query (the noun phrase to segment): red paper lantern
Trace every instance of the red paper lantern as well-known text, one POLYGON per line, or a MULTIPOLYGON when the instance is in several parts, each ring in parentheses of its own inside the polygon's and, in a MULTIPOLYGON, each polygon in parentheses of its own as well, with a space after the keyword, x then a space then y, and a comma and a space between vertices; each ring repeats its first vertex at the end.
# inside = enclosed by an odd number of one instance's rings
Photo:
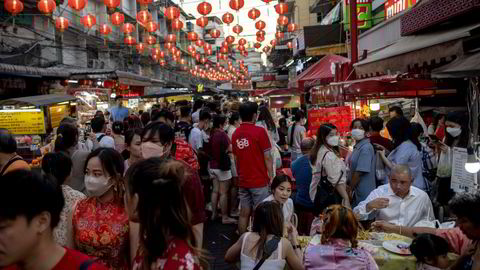
POLYGON ((205 43, 204 42, 203 40, 199 39, 195 42, 196 46, 201 47, 203 47, 205 43))
POLYGON ((260 20, 255 23, 255 28, 259 30, 263 30, 266 26, 266 23, 264 21, 260 20))
POLYGON ((251 8, 253 9, 250 9, 248 13, 248 17, 253 20, 256 20, 260 15, 261 14, 259 10, 255 8, 251 8))
POLYGON ((241 45, 245 45, 247 43, 246 39, 242 38, 240 40, 239 38, 238 44, 241 45))
POLYGON ((242 45, 238 45, 237 48, 238 51, 244 51, 245 49, 246 48, 242 45))
POLYGON ((286 3, 280 3, 274 6, 275 7, 275 11, 280 15, 286 14, 288 11, 288 4, 286 3))
POLYGON ((180 50, 177 51, 177 49, 175 53, 176 57, 180 58, 181 56, 182 55, 180 50))
POLYGON ((84 0, 68 0, 68 6, 77 11, 79 11, 83 9, 86 5, 88 3, 84 0))
POLYGON ((229 43, 227 41, 223 41, 221 45, 221 47, 228 47, 229 43))
POLYGON ((200 54, 197 54, 195 57, 196 61, 199 62, 200 62, 200 57, 201 59, 200 54))
POLYGON ((243 27, 237 24, 238 25, 235 25, 232 29, 232 31, 238 35, 243 31, 243 27))
POLYGON ((120 5, 120 0, 104 0, 104 3, 106 7, 110 9, 114 9, 120 5))
POLYGON ((258 42, 263 42, 265 39, 265 37, 263 36, 257 36, 256 39, 258 42))
POLYGON ((137 0, 137 2, 141 5, 148 5, 152 3, 154 1, 150 0, 137 0))
POLYGON ((293 47, 293 43, 290 41, 288 42, 287 43, 287 47, 290 49, 294 48, 293 47))
POLYGON ((187 51, 191 53, 191 52, 195 50, 195 47, 192 45, 188 45, 187 47, 187 51))
POLYGON ((233 14, 232 14, 228 12, 226 12, 222 17, 222 21, 226 24, 228 25, 233 22, 234 18, 233 14))
POLYGON ((90 14, 88 14, 81 19, 81 23, 87 28, 89 28, 93 27, 96 23, 96 17, 90 14))
POLYGON ((145 25, 149 22, 152 21, 152 16, 147 10, 143 10, 138 12, 136 17, 138 22, 144 25, 145 25))
POLYGON ((155 32, 156 31, 158 27, 157 23, 156 23, 152 21, 148 22, 145 26, 146 30, 151 33, 151 32, 155 32))
POLYGON ((146 47, 144 43, 140 43, 136 45, 136 50, 137 48, 138 53, 143 53, 143 52, 145 48, 146 47))
POLYGON ((265 37, 265 33, 266 34, 264 30, 260 30, 256 32, 256 36, 259 37, 257 36, 265 37))
POLYGON ((212 5, 209 3, 205 1, 198 4, 197 9, 198 13, 204 16, 208 15, 212 10, 212 5))
POLYGON ((201 57, 201 61, 204 65, 207 61, 207 58, 205 57, 201 57))
POLYGON ((231 44, 235 41, 235 37, 230 35, 226 37, 226 40, 228 44, 231 44))
POLYGON ((267 4, 268 4, 272 1, 274 0, 261 0, 264 2, 267 4))
POLYGON ((167 19, 172 20, 178 18, 179 18, 180 14, 180 10, 176 7, 173 6, 166 8, 164 14, 167 19))
POLYGON ((4 3, 4 8, 14 16, 19 13, 23 11, 24 7, 23 3, 21 1, 17 0, 5 0, 4 3))
POLYGON ((69 23, 68 19, 67 19, 63 17, 58 17, 55 21, 56 28, 61 32, 62 32, 68 29, 69 23))
POLYGON ((212 49, 212 45, 208 43, 205 43, 203 47, 204 47, 204 51, 211 49, 210 50, 212 49))
POLYGON ((287 31, 289 32, 293 32, 297 30, 298 28, 297 24, 293 23, 291 23, 287 25, 287 31))
POLYGON ((189 32, 187 35, 187 39, 192 42, 196 41, 198 38, 198 34, 195 32, 189 32))
POLYGON ((257 50, 258 49, 261 47, 261 43, 258 43, 258 42, 254 44, 254 46, 257 50))
POLYGON ((221 47, 220 52, 223 53, 228 53, 228 47, 221 47))
POLYGON ((208 18, 204 16, 201 17, 196 20, 196 23, 198 26, 203 28, 204 27, 208 24, 208 18))
POLYGON ((164 60, 160 60, 159 63, 161 66, 165 66, 166 65, 166 61, 164 60))
POLYGON ((164 58, 165 56, 165 52, 164 51, 160 51, 158 54, 158 55, 160 58, 164 58))
POLYGON ((135 29, 135 26, 133 24, 129 23, 125 23, 122 27, 122 32, 124 32, 126 34, 132 33, 135 29))
POLYGON ((180 19, 173 19, 171 25, 172 29, 177 31, 182 29, 184 24, 183 23, 180 19))
POLYGON ((164 44, 164 48, 168 50, 172 49, 174 47, 173 44, 174 43, 167 42, 164 44))
POLYGON ((194 50, 191 52, 191 56, 194 57, 197 55, 197 51, 195 50, 194 50))
POLYGON ((209 49, 204 52, 208 55, 212 55, 213 52, 212 49, 209 49))
POLYGON ((124 43, 127 45, 134 45, 136 44, 136 40, 135 38, 131 36, 128 36, 124 38, 124 43))
POLYGON ((244 5, 244 0, 230 0, 229 5, 231 9, 232 7, 232 9, 237 11, 243 7, 244 5))
POLYGON ((156 38, 154 36, 150 35, 148 35, 146 39, 147 44, 152 45, 156 43, 156 38))
POLYGON ((284 38, 284 33, 279 31, 277 31, 275 35, 275 36, 277 39, 281 39, 284 38))
POLYGON ((286 16, 282 15, 277 19, 277 22, 278 24, 283 26, 287 25, 289 20, 288 19, 286 16))
POLYGON ((160 53, 160 49, 158 48, 152 48, 151 52, 153 56, 154 55, 158 55, 160 53))
POLYGON ((56 4, 54 0, 40 0, 37 4, 37 8, 43 13, 44 13, 48 14, 53 12, 56 8, 56 4))
POLYGON ((165 39, 167 42, 171 42, 172 43, 176 42, 176 35, 174 34, 168 34, 165 39))
POLYGON ((210 36, 213 38, 217 38, 221 35, 221 31, 217 29, 214 29, 210 30, 210 36))
POLYGON ((107 34, 111 33, 112 29, 109 25, 105 24, 102 24, 99 29, 99 32, 104 35, 109 35, 107 34))
POLYGON ((276 45, 277 41, 274 39, 270 41, 271 46, 273 47, 276 45))
POLYGON ((117 26, 123 23, 124 21, 124 15, 122 13, 116 12, 112 14, 111 19, 112 24, 117 26))

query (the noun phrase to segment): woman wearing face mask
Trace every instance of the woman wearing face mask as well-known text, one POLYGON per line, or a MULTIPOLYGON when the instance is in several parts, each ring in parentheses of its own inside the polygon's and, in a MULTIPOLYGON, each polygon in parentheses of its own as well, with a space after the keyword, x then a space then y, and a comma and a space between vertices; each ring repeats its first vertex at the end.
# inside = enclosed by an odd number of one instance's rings
POLYGON ((92 257, 96 257, 101 262, 111 269, 130 269, 130 260, 136 252, 138 245, 138 225, 129 223, 127 214, 125 210, 123 198, 124 192, 122 178, 124 171, 124 162, 120 154, 113 149, 107 148, 99 148, 91 153, 88 157, 85 169, 85 182, 88 198, 80 201, 76 204, 72 212, 71 223, 71 231, 69 235, 73 240, 74 245, 76 249, 92 257))
POLYGON ((143 130, 138 128, 134 129, 126 130, 125 135, 125 149, 128 151, 129 155, 128 159, 125 160, 125 172, 132 165, 142 159, 141 146, 141 135, 143 130))
POLYGON ((289 146, 291 150, 291 162, 295 161, 301 154, 301 150, 300 145, 302 141, 305 136, 306 130, 304 126, 305 126, 306 122, 305 113, 302 111, 297 111, 294 118, 295 121, 293 125, 291 125, 288 131, 287 141, 289 146))
MULTIPOLYGON (((338 201, 334 203, 341 203, 345 206, 350 207, 350 202, 346 187, 346 167, 344 162, 340 157, 338 150, 338 146, 340 137, 335 126, 328 123, 320 126, 317 132, 317 138, 314 146, 310 154, 310 160, 312 165, 314 163, 312 181, 310 185, 310 197, 314 202, 316 195, 318 186, 322 178, 326 176, 328 181, 334 189, 335 194, 338 201)), ((320 213, 325 209, 315 209, 316 213, 320 213)))
POLYGON ((84 150, 78 149, 78 137, 79 135, 77 127, 74 124, 61 124, 57 129, 57 136, 55 142, 54 151, 63 153, 70 157, 73 163, 72 168, 72 174, 70 178, 65 183, 74 189, 79 191, 85 193, 84 175, 85 169, 86 159, 90 152, 84 150))
POLYGON ((367 197, 376 187, 375 165, 376 157, 373 146, 368 138, 365 137, 365 134, 368 130, 369 126, 366 120, 357 118, 351 122, 351 133, 352 137, 356 142, 349 161, 349 169, 348 179, 349 187, 352 193, 350 197, 352 200, 352 207, 355 207, 359 203, 367 198, 367 197))
POLYGON ((282 210, 284 218, 284 223, 287 225, 291 225, 291 222, 294 211, 294 206, 293 201, 290 197, 292 192, 292 182, 291 178, 287 175, 283 174, 278 174, 273 180, 271 186, 271 190, 272 194, 263 201, 276 201, 282 206, 282 210))
POLYGON ((384 147, 378 145, 380 156, 387 170, 387 175, 389 175, 392 168, 397 164, 407 165, 411 170, 413 178, 413 186, 421 189, 427 192, 429 188, 429 183, 426 182, 423 176, 422 166, 421 145, 418 139, 414 134, 411 124, 404 116, 396 116, 387 123, 387 130, 393 139, 394 149, 386 158, 384 147))

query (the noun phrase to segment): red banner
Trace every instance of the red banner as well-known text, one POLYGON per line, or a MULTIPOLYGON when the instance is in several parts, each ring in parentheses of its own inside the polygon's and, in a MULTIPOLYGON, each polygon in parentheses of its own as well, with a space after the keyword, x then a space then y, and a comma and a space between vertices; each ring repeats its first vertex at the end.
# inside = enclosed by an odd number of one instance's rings
POLYGON ((340 107, 336 107, 313 109, 308 111, 308 127, 309 131, 315 133, 320 126, 325 123, 330 123, 336 126, 338 132, 343 133, 349 132, 352 119, 352 111, 350 106, 342 106, 340 107))

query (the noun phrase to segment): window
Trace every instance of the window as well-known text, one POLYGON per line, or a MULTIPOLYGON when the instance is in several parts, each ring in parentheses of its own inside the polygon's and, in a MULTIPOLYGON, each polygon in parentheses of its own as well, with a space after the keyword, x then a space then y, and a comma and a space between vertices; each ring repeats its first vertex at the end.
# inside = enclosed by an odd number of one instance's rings
POLYGON ((317 22, 320 23, 322 21, 323 17, 322 13, 317 13, 317 22))

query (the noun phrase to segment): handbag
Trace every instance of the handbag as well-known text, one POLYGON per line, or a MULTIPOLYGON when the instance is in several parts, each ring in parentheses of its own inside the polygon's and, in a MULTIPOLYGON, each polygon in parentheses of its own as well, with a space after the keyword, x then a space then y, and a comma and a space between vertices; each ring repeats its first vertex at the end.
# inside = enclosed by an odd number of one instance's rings
POLYGON ((328 206, 341 203, 342 199, 336 190, 336 186, 337 187, 343 175, 343 169, 339 178, 334 187, 328 179, 328 176, 323 176, 323 169, 324 171, 323 162, 325 157, 329 152, 327 151, 324 155, 321 163, 322 165, 320 175, 321 173, 321 178, 319 183, 317 187, 317 191, 314 200, 314 214, 317 215, 321 214, 328 206))

